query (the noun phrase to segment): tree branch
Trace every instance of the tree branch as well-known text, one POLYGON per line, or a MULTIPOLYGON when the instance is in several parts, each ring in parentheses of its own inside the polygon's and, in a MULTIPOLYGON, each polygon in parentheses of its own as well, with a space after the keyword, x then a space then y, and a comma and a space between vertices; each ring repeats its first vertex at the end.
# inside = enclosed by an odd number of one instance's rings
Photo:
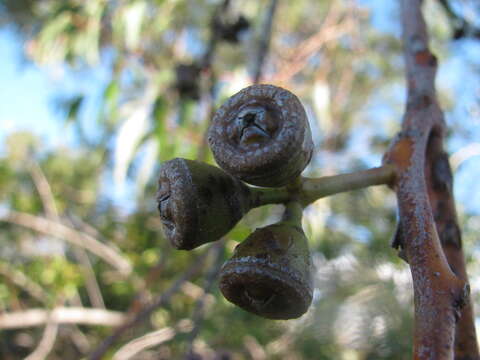
MULTIPOLYGON (((29 170, 40 198, 47 218, 56 222, 60 222, 60 218, 53 193, 49 182, 43 171, 36 161, 32 161, 29 170)), ((97 307, 105 308, 103 299, 96 277, 85 249, 80 247, 74 247, 73 252, 76 259, 82 266, 85 277, 87 291, 91 302, 92 306, 97 307)))
POLYGON ((0 313, 0 329, 10 329, 32 327, 42 325, 48 322, 59 324, 77 324, 88 325, 111 326, 116 326, 122 323, 125 319, 125 315, 119 312, 101 309, 77 307, 57 307, 52 310, 38 309, 30 309, 25 311, 0 313))
POLYGON ((132 359, 137 354, 146 349, 157 346, 174 338, 178 332, 184 333, 192 330, 192 321, 188 319, 181 319, 175 327, 165 327, 155 331, 148 333, 129 342, 121 347, 113 356, 112 360, 123 360, 132 359))
POLYGON ((443 7, 446 13, 449 18, 453 28, 453 39, 457 40, 466 37, 471 37, 475 38, 480 39, 480 28, 469 22, 463 17, 457 14, 452 7, 449 0, 439 0, 439 4, 443 7))
MULTIPOLYGON (((106 308, 102 293, 94 270, 88 255, 85 249, 81 247, 74 247, 73 252, 76 259, 82 266, 82 271, 85 277, 85 285, 90 302, 91 306, 98 308, 106 308)), ((79 227, 75 221, 75 218, 71 218, 69 222, 71 222, 73 228, 78 227, 81 231, 81 223, 79 227)))
POLYGON ((144 350, 154 346, 157 346, 174 338, 176 334, 175 328, 170 327, 167 327, 148 333, 142 336, 131 341, 122 347, 116 352, 112 358, 114 360, 126 360, 131 359, 137 354, 144 350))
POLYGON ((316 53, 320 51, 327 43, 337 40, 341 37, 355 29, 355 23, 350 16, 341 19, 343 14, 338 8, 335 1, 328 11, 319 30, 311 36, 292 49, 288 49, 291 55, 287 55, 287 60, 283 61, 278 65, 279 69, 273 77, 268 80, 274 83, 284 83, 289 82, 292 78, 306 67, 310 58, 316 53))
POLYGON ((36 282, 32 280, 28 277, 21 271, 19 271, 10 266, 6 263, 0 262, 0 275, 4 276, 7 280, 19 287, 25 291, 31 296, 40 302, 46 304, 48 300, 48 293, 40 286, 36 282))
POLYGON ((201 328, 204 315, 206 297, 210 293, 215 280, 217 279, 219 271, 220 271, 223 261, 224 246, 218 246, 215 250, 213 255, 214 259, 213 263, 206 277, 205 282, 203 287, 204 291, 201 297, 196 302, 192 317, 193 327, 188 337, 187 344, 187 350, 185 359, 189 359, 194 353, 194 342, 201 328))
POLYGON ((27 360, 41 360, 46 359, 48 355, 51 351, 55 343, 58 331, 58 323, 53 322, 49 317, 47 320, 47 324, 44 331, 43 335, 38 345, 34 351, 24 359, 27 360))
POLYGON ((132 269, 130 262, 122 256, 119 252, 85 233, 77 231, 60 223, 41 217, 25 213, 10 211, 5 214, 0 214, 0 221, 8 222, 23 226, 44 234, 65 240, 77 246, 79 246, 93 253, 107 262, 117 269, 121 274, 128 275, 132 269))
MULTIPOLYGON (((427 160, 425 172, 429 198, 432 208, 437 229, 443 250, 446 256, 451 269, 460 279, 468 283, 468 279, 462 245, 461 231, 457 221, 457 217, 453 195, 453 178, 448 159, 448 155, 444 152, 442 144, 442 137, 437 134, 433 134, 429 140, 427 148, 427 160)), ((460 316, 456 324, 455 331, 455 359, 480 359, 475 327, 473 309, 470 296, 465 297, 465 304, 457 316, 460 316)))
POLYGON ((45 175, 40 166, 36 162, 32 162, 29 167, 29 170, 34 183, 41 200, 45 213, 47 217, 53 219, 58 218, 58 212, 55 200, 52 192, 51 187, 45 175))
MULTIPOLYGON (((204 120, 208 127, 212 118, 213 118, 215 111, 215 91, 216 77, 213 65, 213 61, 219 40, 219 36, 216 25, 221 14, 229 9, 229 1, 225 1, 220 5, 215 10, 210 21, 210 30, 208 46, 202 58, 201 67, 203 70, 207 90, 202 92, 202 97, 206 105, 206 109, 205 112, 206 116, 204 120)), ((205 162, 208 152, 208 131, 205 131, 202 137, 202 140, 197 152, 197 159, 205 162)))
POLYGON ((258 47, 254 70, 253 83, 258 84, 262 77, 262 72, 264 63, 269 49, 272 31, 273 22, 275 13, 277 6, 278 0, 271 0, 265 17, 263 26, 261 31, 259 44, 258 47))
POLYGON ((399 217, 399 225, 394 244, 402 248, 410 265, 414 285, 415 319, 414 359, 452 359, 454 354, 454 339, 456 316, 467 298, 468 288, 465 280, 458 277, 452 272, 441 246, 439 236, 441 230, 434 220, 425 170, 432 167, 430 163, 433 149, 429 144, 429 139, 436 138, 441 147, 444 131, 443 114, 437 102, 434 83, 437 66, 436 58, 428 48, 428 38, 426 26, 421 11, 421 0, 402 0, 401 7, 407 86, 407 104, 402 126, 402 130, 393 142, 383 161, 396 165, 397 174, 394 186, 398 201, 399 217))
POLYGON ((212 248, 224 245, 219 242, 217 242, 210 247, 194 261, 192 266, 188 269, 164 292, 156 298, 153 302, 142 309, 132 317, 120 325, 111 335, 104 339, 102 343, 89 355, 88 360, 100 360, 112 345, 116 343, 127 330, 131 329, 144 321, 158 308, 168 303, 170 299, 181 287, 184 282, 188 280, 201 269, 205 260, 212 248))
MULTIPOLYGON (((61 222, 56 203, 50 184, 44 172, 37 162, 32 161, 29 170, 42 203, 47 219, 59 223, 61 222)), ((87 292, 89 296, 91 305, 96 308, 105 308, 102 294, 86 251, 83 247, 73 246, 73 253, 76 259, 82 266, 82 272, 84 273, 87 292)), ((32 360, 37 359, 45 359, 53 347, 58 330, 58 324, 48 321, 42 338, 37 347, 27 358, 32 360)), ((82 306, 81 298, 76 290, 73 297, 69 302, 74 306, 82 306)), ((73 341, 78 340, 81 332, 78 327, 72 326, 73 341)), ((85 341, 79 345, 85 345, 85 341)), ((82 333, 83 339, 86 337, 82 333)))

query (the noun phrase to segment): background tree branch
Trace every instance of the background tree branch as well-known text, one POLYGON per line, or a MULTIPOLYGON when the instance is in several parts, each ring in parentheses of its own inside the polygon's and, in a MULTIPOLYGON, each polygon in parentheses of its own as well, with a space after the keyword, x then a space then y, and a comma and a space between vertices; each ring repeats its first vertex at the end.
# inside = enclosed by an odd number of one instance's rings
POLYGON ((30 309, 25 311, 15 312, 9 312, 0 314, 0 329, 6 329, 23 328, 37 326, 51 322, 57 324, 77 324, 88 325, 111 326, 116 326, 122 323, 126 316, 119 312, 102 309, 87 308, 81 307, 58 307, 51 310, 39 309, 30 309))

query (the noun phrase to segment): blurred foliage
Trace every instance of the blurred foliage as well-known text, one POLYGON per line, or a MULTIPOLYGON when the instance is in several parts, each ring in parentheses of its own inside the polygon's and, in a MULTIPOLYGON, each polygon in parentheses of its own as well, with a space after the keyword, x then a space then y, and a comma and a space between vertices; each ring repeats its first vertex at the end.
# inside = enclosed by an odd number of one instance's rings
MULTIPOLYGON (((97 0, 4 0, 0 2, 0 25, 14 27, 24 39, 25 58, 43 68, 64 67, 75 73, 100 66, 109 70, 108 82, 91 86, 101 87, 93 116, 84 109, 95 93, 87 91, 58 99, 67 125, 75 128, 75 145, 48 150, 32 132, 12 133, 6 141, 4 156, 0 158, 0 214, 30 214, 64 224, 79 233, 87 233, 115 251, 130 263, 133 271, 125 275, 98 257, 95 248, 82 249, 67 240, 7 221, 0 221, 0 313, 41 307, 70 306, 100 307, 125 313, 134 312, 167 290, 178 277, 195 264, 209 246, 190 252, 173 250, 164 238, 155 207, 156 173, 161 162, 176 157, 196 158, 205 153, 207 162, 213 159, 205 148, 204 136, 211 112, 229 96, 250 83, 267 2, 257 1, 231 1, 228 16, 245 16, 252 26, 242 33, 238 44, 219 42, 213 52, 211 65, 199 71, 200 98, 186 98, 177 91, 176 69, 179 65, 201 64, 209 50, 212 18, 219 7, 220 1, 140 0, 119 1, 97 0), (135 195, 119 201, 111 194, 124 191, 135 195), (39 296, 32 296, 31 282, 41 289, 39 296), (94 283, 100 291, 101 302, 95 297, 94 283), (24 275, 25 281, 16 281, 14 274, 24 275)), ((408 269, 388 245, 395 226, 395 198, 385 187, 377 187, 320 200, 305 211, 304 225, 316 265, 316 287, 312 309, 298 321, 270 321, 251 315, 228 303, 214 285, 212 293, 204 295, 205 277, 214 264, 211 256, 168 302, 152 314, 145 323, 130 330, 109 352, 109 357, 125 343, 154 330, 187 324, 201 298, 204 304, 204 317, 193 349, 204 359, 410 359, 412 331, 412 291, 408 269)), ((390 138, 397 132, 403 109, 403 82, 401 45, 397 31, 385 32, 373 26, 369 2, 351 0, 326 2, 300 0, 278 4, 271 46, 264 70, 264 80, 293 90, 306 106, 316 145, 314 159, 305 174, 309 176, 328 175, 378 165, 390 138)), ((85 357, 112 329, 107 327, 62 325, 48 359, 71 359, 85 357)), ((19 359, 34 351, 43 335, 43 327, 0 331, 0 359, 19 359)), ((232 253, 233 247, 254 229, 277 220, 282 210, 278 205, 253 210, 226 238, 225 261, 232 253)), ((429 0, 426 12, 436 53, 444 63, 450 59, 451 28, 443 9, 429 0)), ((177 332, 171 339, 141 352, 135 359, 182 359, 189 348, 189 329, 177 332)), ((473 243, 480 226, 478 217, 461 212, 466 252, 471 261, 475 256, 473 243)), ((458 94, 444 85, 439 96, 449 110, 455 107, 458 94)), ((472 289, 476 289, 480 269, 472 263, 472 289)), ((393 23, 399 21, 398 9, 388 6, 392 13, 384 16, 393 23)), ((461 131, 466 124, 453 118, 454 131, 461 131)))

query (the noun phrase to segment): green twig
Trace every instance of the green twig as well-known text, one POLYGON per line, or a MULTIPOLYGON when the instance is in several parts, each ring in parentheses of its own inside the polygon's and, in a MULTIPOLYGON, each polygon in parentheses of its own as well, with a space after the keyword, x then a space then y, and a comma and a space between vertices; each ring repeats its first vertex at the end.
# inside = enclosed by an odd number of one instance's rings
POLYGON ((318 178, 300 178, 300 186, 265 189, 266 188, 251 188, 252 196, 251 208, 253 208, 269 204, 275 204, 286 203, 292 200, 298 200, 301 204, 304 207, 312 203, 321 198, 335 194, 371 186, 391 183, 395 175, 395 170, 393 166, 388 165, 356 172, 318 178))
POLYGON ((302 182, 302 195, 301 193, 302 204, 305 206, 310 204, 321 198, 338 193, 359 189, 371 186, 389 184, 393 179, 395 175, 395 170, 393 166, 389 165, 383 166, 362 171, 313 179, 315 178, 304 178, 302 182))
POLYGON ((283 215, 282 220, 283 222, 292 224, 293 225, 297 225, 301 227, 301 223, 303 214, 303 206, 297 201, 292 201, 285 204, 285 211, 283 215))

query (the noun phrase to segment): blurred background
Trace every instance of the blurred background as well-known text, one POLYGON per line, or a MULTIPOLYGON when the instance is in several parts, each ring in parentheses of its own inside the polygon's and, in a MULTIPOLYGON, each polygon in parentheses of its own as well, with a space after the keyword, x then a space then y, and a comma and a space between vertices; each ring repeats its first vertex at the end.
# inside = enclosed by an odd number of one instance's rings
MULTIPOLYGON (((398 2, 366 0, 297 1, 143 0, 0 0, 0 9, 0 359, 82 359, 92 351, 126 319, 155 301, 160 305, 109 347, 105 359, 410 359, 412 338, 412 289, 409 269, 390 246, 396 218, 394 194, 383 186, 341 194, 317 201, 305 210, 304 225, 316 268, 314 301, 308 313, 294 321, 267 321, 233 306, 220 295, 215 277, 221 264, 230 256, 235 245, 256 228, 279 220, 282 206, 268 206, 252 210, 218 246, 207 245, 190 252, 174 250, 163 235, 155 200, 157 173, 161 162, 178 156, 215 163, 203 137, 214 110, 226 99, 256 79, 292 90, 306 107, 314 138, 315 154, 304 176, 323 176, 378 166, 391 138, 400 129, 405 97, 398 2)), ((432 48, 439 60, 437 88, 450 133, 446 143, 455 177, 455 192, 475 308, 480 310, 480 249, 476 243, 480 227, 480 55, 480 4, 474 0, 425 0, 424 11, 429 27, 432 48)))

